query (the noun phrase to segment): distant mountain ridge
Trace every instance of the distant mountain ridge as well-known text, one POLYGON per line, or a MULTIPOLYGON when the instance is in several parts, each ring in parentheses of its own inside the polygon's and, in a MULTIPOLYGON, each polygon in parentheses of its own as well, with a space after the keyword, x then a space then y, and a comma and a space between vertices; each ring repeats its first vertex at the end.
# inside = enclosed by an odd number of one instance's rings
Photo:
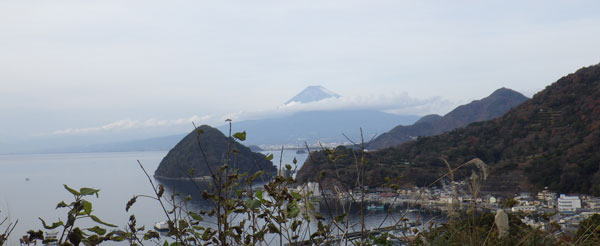
POLYGON ((175 134, 172 135, 142 139, 98 144, 84 145, 46 149, 39 152, 46 153, 79 153, 102 152, 121 152, 144 151, 162 151, 170 149, 186 135, 184 134, 175 134))
POLYGON ((397 126, 388 132, 382 134, 368 144, 368 149, 381 149, 396 146, 408 141, 415 139, 416 137, 437 135, 438 134, 462 127, 474 122, 489 120, 501 116, 507 112, 512 108, 519 105, 529 99, 520 93, 507 88, 500 88, 487 97, 458 107, 450 112, 443 116, 435 115, 429 115, 425 116, 412 125, 407 126, 401 125, 397 126))
MULTIPOLYGON (((233 122, 233 131, 245 131, 248 133, 247 144, 263 145, 268 144, 278 145, 285 144, 298 144, 302 145, 305 141, 312 145, 318 141, 325 142, 346 142, 345 134, 350 137, 355 141, 360 141, 360 128, 362 128, 366 137, 386 131, 397 124, 410 124, 416 121, 420 117, 415 115, 399 115, 391 114, 375 110, 333 110, 329 111, 304 111, 281 117, 233 122)), ((222 126, 218 128, 226 133, 228 126, 222 126)))
POLYGON ((331 91, 327 89, 322 86, 317 85, 315 86, 309 86, 302 91, 298 94, 284 103, 287 105, 293 103, 307 103, 319 101, 330 98, 337 98, 341 97, 340 95, 331 91))
MULTIPOLYGON (((469 126, 438 135, 420 138, 395 147, 367 153, 367 162, 372 163, 365 172, 369 175, 365 179, 366 185, 376 186, 383 185, 386 177, 396 183, 410 185, 428 185, 449 171, 441 158, 445 158, 454 169, 472 158, 479 158, 489 165, 488 178, 483 185, 482 191, 491 192, 504 192, 510 194, 521 191, 531 191, 545 187, 558 192, 600 195, 600 64, 581 69, 560 79, 536 94, 533 98, 514 108, 500 118, 470 124, 469 126)), ((351 186, 356 176, 353 166, 343 161, 328 162, 324 152, 314 152, 297 174, 297 179, 304 182, 324 177, 330 182, 351 186), (345 173, 344 179, 337 179, 334 173, 345 173)), ((463 179, 469 176, 471 167, 459 168, 454 174, 455 179, 463 179)), ((342 154, 352 151, 342 148, 338 148, 338 152, 342 154)))

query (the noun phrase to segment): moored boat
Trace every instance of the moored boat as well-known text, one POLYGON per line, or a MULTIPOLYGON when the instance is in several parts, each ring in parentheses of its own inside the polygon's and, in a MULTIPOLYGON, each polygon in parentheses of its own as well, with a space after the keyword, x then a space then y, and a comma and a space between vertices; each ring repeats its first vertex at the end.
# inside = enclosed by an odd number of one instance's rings
POLYGON ((154 229, 157 231, 162 232, 168 232, 169 230, 169 226, 167 221, 161 221, 163 222, 159 222, 154 225, 154 229))
POLYGON ((384 208, 384 205, 378 205, 370 204, 372 205, 367 206, 367 210, 384 210, 385 206, 384 208))

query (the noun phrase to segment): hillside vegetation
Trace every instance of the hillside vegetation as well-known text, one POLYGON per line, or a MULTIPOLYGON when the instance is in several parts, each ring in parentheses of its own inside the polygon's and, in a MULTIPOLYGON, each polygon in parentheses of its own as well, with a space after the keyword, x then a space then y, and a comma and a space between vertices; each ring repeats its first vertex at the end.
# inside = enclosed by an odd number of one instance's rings
POLYGON ((195 177, 211 176, 211 169, 214 170, 218 169, 228 157, 228 150, 232 149, 230 167, 245 173, 254 173, 262 169, 268 175, 274 175, 276 170, 271 161, 265 159, 263 154, 253 152, 247 147, 237 142, 232 138, 228 138, 220 130, 204 125, 190 133, 185 137, 172 149, 168 153, 163 159, 155 172, 155 177, 177 179, 195 177))
MULTIPOLYGON (((545 186, 561 192, 576 192, 600 195, 600 65, 594 65, 577 71, 560 79, 537 94, 530 100, 511 110, 502 117, 492 120, 470 124, 469 126, 436 136, 422 137, 393 148, 389 148, 367 154, 367 181, 369 185, 381 185, 388 176, 394 183, 423 185, 429 183, 447 171, 447 167, 443 163, 440 158, 444 157, 454 166, 476 157, 481 159, 492 167, 490 182, 511 182, 508 188, 540 188, 545 186)), ((323 151, 313 153, 298 174, 298 179, 304 181, 320 179, 352 186, 353 171, 347 158, 351 158, 353 150, 338 147, 335 158, 323 151)), ((468 170, 464 169, 456 174, 459 178, 467 174, 468 170)), ((495 189, 488 184, 487 189, 495 189)))

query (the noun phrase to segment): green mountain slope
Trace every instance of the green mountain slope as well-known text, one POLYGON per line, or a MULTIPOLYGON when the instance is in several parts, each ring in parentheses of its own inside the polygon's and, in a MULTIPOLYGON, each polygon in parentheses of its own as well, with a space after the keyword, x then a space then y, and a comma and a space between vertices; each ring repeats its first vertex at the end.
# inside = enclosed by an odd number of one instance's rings
MULTIPOLYGON (((503 116, 493 120, 470 124, 469 126, 436 136, 424 137, 403 144, 399 146, 367 154, 367 175, 366 180, 368 185, 382 185, 385 177, 390 177, 395 183, 424 185, 434 180, 448 170, 440 159, 445 156, 454 167, 477 156, 491 166, 490 178, 484 189, 490 191, 512 191, 522 189, 540 188, 545 186, 561 192, 576 192, 600 195, 600 64, 581 69, 560 79, 537 94, 530 100, 511 110, 503 116)), ((336 182, 352 187, 353 168, 348 160, 325 161, 325 153, 316 151, 298 173, 300 181, 315 180, 322 177, 330 182, 336 182), (347 180, 336 178, 341 171, 347 180), (322 175, 312 174, 322 172, 322 175)), ((460 179, 470 173, 466 168, 457 173, 460 179)), ((339 153, 351 154, 352 150, 340 149, 339 153)))

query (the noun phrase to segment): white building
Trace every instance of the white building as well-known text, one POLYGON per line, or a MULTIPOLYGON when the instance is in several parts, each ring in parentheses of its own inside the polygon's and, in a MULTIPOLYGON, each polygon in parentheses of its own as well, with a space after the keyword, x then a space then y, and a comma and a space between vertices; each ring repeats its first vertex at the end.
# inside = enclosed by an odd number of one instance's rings
POLYGON ((536 229, 545 230, 546 230, 546 225, 544 222, 540 221, 536 221, 535 219, 528 217, 524 217, 524 218, 520 220, 527 225, 528 225, 536 229))
POLYGON ((525 206, 515 206, 511 208, 511 211, 514 212, 525 212, 529 213, 537 211, 535 206, 531 206, 527 205, 525 206))
POLYGON ((557 201, 557 207, 559 212, 576 212, 576 210, 581 208, 581 201, 579 197, 577 196, 568 196, 564 194, 561 194, 557 201))

